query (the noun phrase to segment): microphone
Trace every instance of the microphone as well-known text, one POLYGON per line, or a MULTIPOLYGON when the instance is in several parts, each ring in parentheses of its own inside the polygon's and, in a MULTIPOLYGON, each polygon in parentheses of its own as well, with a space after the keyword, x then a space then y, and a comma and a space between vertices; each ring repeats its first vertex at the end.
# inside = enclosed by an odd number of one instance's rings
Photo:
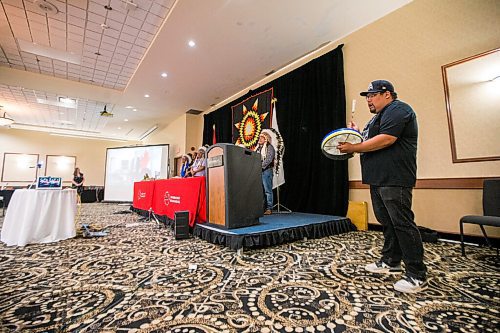
POLYGON ((35 166, 31 166, 28 168, 38 168, 38 169, 42 168, 43 164, 43 162, 38 162, 35 166))

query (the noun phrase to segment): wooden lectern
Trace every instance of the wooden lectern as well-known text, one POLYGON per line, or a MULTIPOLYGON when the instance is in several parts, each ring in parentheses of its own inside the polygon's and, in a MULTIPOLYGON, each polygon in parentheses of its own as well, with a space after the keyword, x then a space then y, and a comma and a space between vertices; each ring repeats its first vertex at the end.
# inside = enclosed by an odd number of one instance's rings
POLYGON ((259 219, 263 214, 263 193, 261 173, 261 159, 259 153, 231 144, 220 143, 212 146, 207 151, 207 170, 206 177, 207 189, 206 193, 207 199, 207 222, 221 228, 230 229, 254 225, 259 223, 259 219))

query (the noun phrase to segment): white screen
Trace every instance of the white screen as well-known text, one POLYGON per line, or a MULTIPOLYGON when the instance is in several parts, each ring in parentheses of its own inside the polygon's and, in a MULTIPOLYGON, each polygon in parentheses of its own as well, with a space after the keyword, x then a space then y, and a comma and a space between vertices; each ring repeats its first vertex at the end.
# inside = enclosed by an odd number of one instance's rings
POLYGON ((146 173, 152 178, 167 178, 168 174, 169 146, 167 145, 142 146, 134 147, 108 148, 106 159, 105 186, 104 201, 127 201, 129 202, 133 200, 133 188, 134 182, 143 180, 146 173))

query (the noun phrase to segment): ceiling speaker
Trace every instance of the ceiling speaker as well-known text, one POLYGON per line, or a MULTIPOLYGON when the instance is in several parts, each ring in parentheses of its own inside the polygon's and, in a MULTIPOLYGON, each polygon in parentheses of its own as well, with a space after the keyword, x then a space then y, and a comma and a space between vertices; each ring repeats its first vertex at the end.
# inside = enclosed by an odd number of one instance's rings
POLYGON ((33 2, 37 8, 38 8, 45 14, 52 16, 56 15, 59 11, 57 7, 53 4, 48 1, 44 0, 34 0, 34 2, 33 2))

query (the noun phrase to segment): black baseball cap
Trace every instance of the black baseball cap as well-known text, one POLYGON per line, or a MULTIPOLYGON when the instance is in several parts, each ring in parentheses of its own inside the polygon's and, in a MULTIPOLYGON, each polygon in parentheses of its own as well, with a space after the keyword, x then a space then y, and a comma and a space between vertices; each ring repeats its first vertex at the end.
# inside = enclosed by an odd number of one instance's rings
POLYGON ((394 92, 394 88, 392 84, 388 81, 384 80, 374 80, 376 81, 372 81, 368 87, 368 90, 360 93, 361 96, 365 96, 370 93, 381 93, 386 91, 393 92, 394 92))

